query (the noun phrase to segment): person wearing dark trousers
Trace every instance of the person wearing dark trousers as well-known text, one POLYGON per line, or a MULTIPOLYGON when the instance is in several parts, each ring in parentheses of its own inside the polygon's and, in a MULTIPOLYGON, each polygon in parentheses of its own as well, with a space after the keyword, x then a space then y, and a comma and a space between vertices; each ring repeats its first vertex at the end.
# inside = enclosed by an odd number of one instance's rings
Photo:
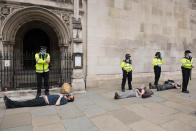
POLYGON ((42 106, 51 105, 55 105, 57 106, 66 104, 68 102, 73 102, 74 100, 74 96, 68 94, 68 95, 59 94, 57 95, 53 95, 43 96, 37 97, 33 99, 24 101, 15 101, 10 99, 6 96, 4 96, 4 101, 6 108, 6 109, 11 108, 29 107, 42 106))
POLYGON ((182 92, 185 93, 189 93, 189 90, 188 92, 187 88, 191 74, 192 67, 193 68, 194 68, 193 64, 193 60, 191 51, 190 50, 186 50, 185 53, 185 57, 182 58, 181 61, 182 77, 183 79, 182 88, 182 92))
POLYGON ((122 92, 125 92, 125 88, 126 80, 128 77, 128 82, 129 90, 133 89, 132 88, 132 83, 131 85, 132 79, 132 62, 130 58, 131 57, 130 54, 126 54, 125 56, 125 60, 123 60, 122 64, 121 62, 121 66, 123 73, 122 83, 121 86, 122 92))
POLYGON ((37 93, 36 97, 37 97, 41 96, 42 80, 43 77, 44 79, 45 95, 49 95, 49 83, 48 85, 49 79, 49 69, 50 57, 49 53, 45 52, 47 51, 47 47, 43 46, 40 47, 40 52, 35 54, 36 66, 37 83, 37 93))
POLYGON ((160 80, 161 71, 161 67, 164 61, 163 60, 160 52, 156 52, 155 57, 156 58, 153 58, 154 73, 155 75, 154 85, 157 86, 158 84, 159 78, 160 80))
POLYGON ((162 91, 172 89, 181 89, 181 85, 180 82, 176 82, 173 80, 168 80, 166 81, 161 85, 155 86, 153 86, 150 82, 149 84, 149 88, 152 89, 157 89, 157 91, 162 91))

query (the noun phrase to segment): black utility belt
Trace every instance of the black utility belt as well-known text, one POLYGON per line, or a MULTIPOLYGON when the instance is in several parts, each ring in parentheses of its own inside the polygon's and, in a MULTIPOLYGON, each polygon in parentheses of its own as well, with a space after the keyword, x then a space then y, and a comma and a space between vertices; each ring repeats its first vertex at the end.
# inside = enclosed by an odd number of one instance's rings
POLYGON ((186 68, 182 66, 181 65, 181 69, 186 70, 192 70, 192 68, 186 68))

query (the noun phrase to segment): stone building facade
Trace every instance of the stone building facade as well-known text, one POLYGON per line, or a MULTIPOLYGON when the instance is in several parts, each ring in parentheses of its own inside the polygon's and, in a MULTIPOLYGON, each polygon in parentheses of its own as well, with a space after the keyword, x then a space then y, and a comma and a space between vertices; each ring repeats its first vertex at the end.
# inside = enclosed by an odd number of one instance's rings
MULTIPOLYGON (((168 79, 181 79, 180 65, 180 60, 183 56, 186 49, 191 49, 195 57, 196 45, 196 24, 195 20, 196 8, 196 0, 90 0, 88 3, 88 25, 87 58, 88 72, 87 78, 89 85, 93 86, 96 82, 96 80, 105 80, 105 83, 96 83, 102 85, 106 84, 109 79, 107 78, 114 79, 111 81, 119 80, 117 84, 120 86, 121 71, 120 64, 124 57, 125 53, 130 53, 133 60, 133 82, 148 82, 152 81, 154 77, 152 64, 152 60, 156 51, 160 51, 162 54, 165 62, 162 68, 163 74, 162 72, 161 80, 168 79)), ((196 75, 192 75, 193 78, 196 75)))
MULTIPOLYGON (((100 86, 100 81, 107 83, 110 79, 114 83, 121 78, 121 70, 120 66, 121 62, 124 58, 125 53, 130 53, 133 60, 133 77, 135 82, 145 82, 153 80, 152 60, 156 51, 162 52, 165 63, 162 68, 163 72, 162 79, 169 78, 181 79, 180 68, 180 59, 183 55, 185 49, 191 49, 193 52, 193 56, 196 56, 196 50, 195 46, 196 38, 196 0, 35 0, 0 0, 0 51, 2 55, 5 51, 9 53, 16 52, 18 55, 29 47, 25 47, 24 36, 31 30, 37 28, 46 34, 50 41, 49 45, 51 53, 56 55, 63 56, 66 51, 73 55, 73 66, 81 59, 81 68, 73 67, 72 76, 70 76, 72 80, 72 85, 74 90, 83 90, 87 87, 95 87, 100 86), (79 60, 74 59, 78 55, 79 60)), ((61 67, 65 65, 61 61, 61 67)))

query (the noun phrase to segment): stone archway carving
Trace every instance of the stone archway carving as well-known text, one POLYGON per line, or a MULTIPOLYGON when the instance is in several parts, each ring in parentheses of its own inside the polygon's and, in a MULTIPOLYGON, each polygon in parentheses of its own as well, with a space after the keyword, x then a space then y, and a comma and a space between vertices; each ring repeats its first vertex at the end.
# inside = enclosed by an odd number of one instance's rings
MULTIPOLYGON (((3 22, 0 31, 0 42, 2 42, 3 46, 3 52, 5 52, 11 57, 9 58, 5 56, 7 55, 4 55, 5 60, 10 62, 9 66, 5 67, 7 70, 11 70, 10 72, 6 72, 5 75, 4 79, 7 83, 5 83, 5 85, 8 83, 12 83, 15 78, 16 74, 13 73, 13 71, 18 71, 14 69, 16 69, 16 65, 14 60, 15 58, 11 55, 14 51, 14 45, 16 45, 16 40, 18 32, 26 23, 28 23, 36 21, 42 22, 52 28, 56 36, 55 37, 55 42, 57 46, 59 46, 60 55, 64 57, 59 57, 61 58, 65 58, 66 53, 64 52, 70 52, 70 59, 68 59, 64 60, 60 59, 61 65, 59 66, 60 74, 57 74, 61 77, 61 81, 65 79, 71 79, 71 68, 71 62, 72 64, 71 55, 72 51, 67 48, 72 46, 68 45, 72 38, 70 29, 66 24, 70 22, 68 21, 69 17, 64 17, 64 19, 63 19, 51 11, 45 8, 40 7, 36 7, 32 6, 34 7, 28 7, 19 9, 14 12, 9 13, 11 14, 6 13, 6 9, 3 13, 8 14, 4 21, 3 22), (69 65, 70 69, 70 72, 67 71, 69 65)), ((13 85, 6 85, 10 87, 13 85)), ((1 65, 5 65, 4 63, 1 65)), ((22 65, 21 68, 22 70, 22 65)))
POLYGON ((44 8, 38 7, 26 7, 28 8, 24 8, 17 11, 12 14, 11 14, 4 20, 0 34, 2 35, 2 40, 4 44, 9 43, 14 43, 17 31, 19 30, 22 25, 31 21, 37 20, 39 21, 43 21, 53 28, 58 38, 58 45, 61 46, 68 46, 70 39, 71 41, 71 36, 69 28, 67 27, 59 17, 52 12, 44 8))

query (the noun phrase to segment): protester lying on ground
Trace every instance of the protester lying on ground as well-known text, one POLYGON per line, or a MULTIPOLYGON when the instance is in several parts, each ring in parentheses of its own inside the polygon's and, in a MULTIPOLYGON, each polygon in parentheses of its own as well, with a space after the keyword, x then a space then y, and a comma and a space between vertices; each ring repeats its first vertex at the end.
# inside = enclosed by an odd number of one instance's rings
POLYGON ((42 106, 51 105, 55 105, 57 106, 66 104, 68 102, 73 102, 74 100, 74 96, 70 95, 67 95, 59 94, 57 95, 52 95, 44 96, 36 97, 35 99, 23 101, 14 101, 10 99, 6 96, 4 96, 4 101, 6 108, 12 108, 27 107, 42 106))
POLYGON ((181 89, 181 85, 180 82, 176 82, 173 80, 169 80, 165 81, 163 85, 161 85, 153 86, 150 82, 149 84, 149 88, 152 89, 157 89, 157 91, 161 91, 171 89, 181 89))
POLYGON ((114 100, 115 99, 120 99, 132 97, 140 97, 145 98, 149 97, 153 94, 152 90, 148 89, 146 86, 142 85, 142 86, 138 88, 134 88, 133 90, 129 90, 125 92, 120 92, 122 93, 115 92, 114 100))

